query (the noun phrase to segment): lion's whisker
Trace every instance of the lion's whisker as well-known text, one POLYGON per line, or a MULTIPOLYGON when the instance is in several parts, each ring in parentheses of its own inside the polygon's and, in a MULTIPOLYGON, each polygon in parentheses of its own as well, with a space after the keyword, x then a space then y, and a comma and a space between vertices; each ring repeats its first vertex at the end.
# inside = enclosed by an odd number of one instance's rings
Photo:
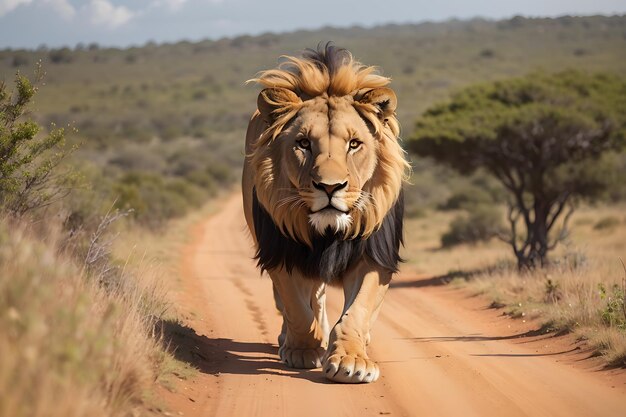
POLYGON ((276 207, 279 208, 283 207, 283 206, 291 204, 295 202, 300 201, 299 196, 295 195, 297 196, 289 196, 278 201, 276 207))

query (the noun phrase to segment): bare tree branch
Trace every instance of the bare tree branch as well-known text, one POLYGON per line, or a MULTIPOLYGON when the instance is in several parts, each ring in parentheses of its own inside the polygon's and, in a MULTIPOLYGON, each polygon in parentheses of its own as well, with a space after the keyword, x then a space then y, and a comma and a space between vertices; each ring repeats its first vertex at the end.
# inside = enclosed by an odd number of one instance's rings
POLYGON ((563 220, 563 224, 560 231, 558 235, 551 244, 548 244, 548 250, 554 249, 558 243, 564 240, 568 237, 569 233, 568 223, 575 209, 574 205, 570 204, 567 212, 563 220))
POLYGON ((548 233, 551 230, 566 204, 571 194, 568 190, 560 196, 557 202, 557 209, 553 214, 551 219, 547 219, 547 229, 548 233))

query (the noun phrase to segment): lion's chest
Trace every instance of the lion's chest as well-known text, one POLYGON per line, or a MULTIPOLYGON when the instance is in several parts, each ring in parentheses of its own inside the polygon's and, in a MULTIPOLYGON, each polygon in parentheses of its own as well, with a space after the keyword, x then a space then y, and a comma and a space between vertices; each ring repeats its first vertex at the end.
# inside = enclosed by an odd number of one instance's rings
POLYGON ((392 272, 397 272, 400 260, 399 251, 402 240, 402 228, 403 202, 401 196, 385 218, 379 230, 366 239, 357 238, 348 240, 344 240, 333 234, 327 234, 323 236, 317 236, 313 239, 311 248, 282 234, 267 212, 261 205, 254 192, 253 199, 253 215, 256 237, 258 246, 255 257, 261 270, 272 270, 284 267, 290 274, 296 271, 306 278, 322 280, 328 283, 341 279, 345 272, 351 268, 354 264, 366 257, 392 272))

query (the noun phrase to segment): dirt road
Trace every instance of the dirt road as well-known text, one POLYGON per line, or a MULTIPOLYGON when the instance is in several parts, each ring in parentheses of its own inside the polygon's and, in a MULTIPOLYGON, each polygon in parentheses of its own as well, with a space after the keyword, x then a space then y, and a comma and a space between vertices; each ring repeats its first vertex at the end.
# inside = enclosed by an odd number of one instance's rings
MULTIPOLYGON (((173 410, 185 415, 218 416, 429 416, 624 416, 626 408, 626 386, 621 375, 585 370, 571 363, 582 356, 571 344, 545 337, 518 337, 522 325, 485 309, 484 302, 444 286, 436 286, 434 280, 401 273, 394 281, 372 334, 370 356, 381 364, 381 379, 371 385, 341 385, 326 383, 319 370, 303 371, 289 369, 278 361, 276 342, 281 320, 274 307, 269 277, 259 275, 252 260, 251 240, 246 233, 239 195, 228 199, 219 212, 194 228, 192 242, 183 253, 182 284, 178 299, 181 310, 189 312, 188 328, 173 329, 174 341, 180 358, 201 369, 200 377, 180 383, 179 394, 168 394, 165 399, 173 410)), ((338 316, 342 301, 338 290, 328 294, 331 321, 338 316)))

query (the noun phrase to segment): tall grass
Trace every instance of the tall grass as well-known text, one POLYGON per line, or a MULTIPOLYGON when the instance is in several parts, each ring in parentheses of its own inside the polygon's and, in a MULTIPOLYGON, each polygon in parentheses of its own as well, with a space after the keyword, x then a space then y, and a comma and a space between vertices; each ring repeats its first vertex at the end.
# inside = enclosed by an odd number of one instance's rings
POLYGON ((119 267, 117 285, 103 287, 96 276, 89 276, 73 257, 61 251, 62 239, 53 229, 43 233, 32 226, 0 219, 0 415, 20 417, 61 416, 117 416, 136 415, 148 407, 147 397, 153 383, 158 379, 161 365, 167 358, 158 339, 152 336, 154 313, 159 314, 165 305, 164 293, 147 270, 132 274, 119 267))

